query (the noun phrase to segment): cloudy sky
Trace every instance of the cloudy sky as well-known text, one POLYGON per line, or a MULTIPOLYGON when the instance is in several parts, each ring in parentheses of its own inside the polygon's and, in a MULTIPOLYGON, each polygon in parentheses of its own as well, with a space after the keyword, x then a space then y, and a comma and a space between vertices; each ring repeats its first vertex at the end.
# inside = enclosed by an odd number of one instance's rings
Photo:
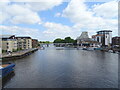
POLYGON ((89 36, 96 34, 96 31, 103 30, 112 30, 113 32, 113 36, 117 36, 118 34, 118 3, 117 1, 99 2, 93 2, 95 1, 90 2, 83 0, 70 0, 66 1, 60 0, 40 0, 36 2, 33 0, 24 0, 24 2, 17 2, 21 0, 14 0, 3 0, 3 3, 1 0, 0 5, 0 30, 2 30, 2 34, 9 35, 13 34, 17 36, 31 36, 32 38, 36 38, 42 41, 47 40, 52 41, 56 38, 63 38, 67 36, 69 36, 75 39, 80 35, 82 31, 87 31, 89 32, 89 36))

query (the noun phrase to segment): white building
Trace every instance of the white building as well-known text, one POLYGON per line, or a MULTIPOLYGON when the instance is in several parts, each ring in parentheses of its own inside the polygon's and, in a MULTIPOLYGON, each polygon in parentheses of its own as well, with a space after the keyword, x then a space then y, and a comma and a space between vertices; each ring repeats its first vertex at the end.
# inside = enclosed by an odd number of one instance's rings
POLYGON ((112 31, 110 30, 101 30, 103 31, 99 31, 98 30, 97 35, 93 35, 92 38, 92 39, 101 43, 102 43, 102 46, 110 46, 112 43, 112 31))

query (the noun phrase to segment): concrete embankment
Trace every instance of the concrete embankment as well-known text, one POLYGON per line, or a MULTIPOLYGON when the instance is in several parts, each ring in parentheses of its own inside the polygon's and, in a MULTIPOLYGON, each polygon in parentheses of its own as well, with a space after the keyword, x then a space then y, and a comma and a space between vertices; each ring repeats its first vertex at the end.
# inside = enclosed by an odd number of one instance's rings
POLYGON ((1 59, 2 59, 2 62, 10 60, 13 60, 22 58, 31 54, 38 50, 39 49, 35 48, 33 49, 32 49, 20 52, 15 53, 11 55, 3 55, 1 59))

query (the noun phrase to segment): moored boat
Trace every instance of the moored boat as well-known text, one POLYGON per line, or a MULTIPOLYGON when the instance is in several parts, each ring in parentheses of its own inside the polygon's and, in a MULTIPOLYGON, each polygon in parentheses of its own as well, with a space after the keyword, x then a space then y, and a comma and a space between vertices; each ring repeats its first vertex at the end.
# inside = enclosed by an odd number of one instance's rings
POLYGON ((15 64, 7 63, 9 64, 4 64, 0 65, 0 76, 1 74, 0 78, 1 76, 2 78, 6 76, 15 70, 12 68, 15 67, 15 64))
POLYGON ((85 47, 83 47, 83 50, 87 50, 87 48, 85 47))
POLYGON ((108 50, 108 52, 113 53, 113 50, 108 50))
POLYGON ((101 50, 103 49, 99 47, 95 47, 94 50, 101 50))
POLYGON ((103 48, 97 47, 84 47, 83 50, 91 50, 89 51, 94 50, 101 50, 103 48))

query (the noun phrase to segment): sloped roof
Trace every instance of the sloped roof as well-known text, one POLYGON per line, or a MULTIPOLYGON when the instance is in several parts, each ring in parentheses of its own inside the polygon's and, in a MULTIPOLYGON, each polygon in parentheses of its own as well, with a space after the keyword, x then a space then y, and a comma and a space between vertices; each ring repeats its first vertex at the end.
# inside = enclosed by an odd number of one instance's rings
POLYGON ((31 37, 27 36, 20 36, 15 38, 19 39, 18 38, 24 39, 23 38, 31 39, 31 37))
POLYGON ((88 32, 82 32, 81 35, 76 39, 89 39, 88 32))

